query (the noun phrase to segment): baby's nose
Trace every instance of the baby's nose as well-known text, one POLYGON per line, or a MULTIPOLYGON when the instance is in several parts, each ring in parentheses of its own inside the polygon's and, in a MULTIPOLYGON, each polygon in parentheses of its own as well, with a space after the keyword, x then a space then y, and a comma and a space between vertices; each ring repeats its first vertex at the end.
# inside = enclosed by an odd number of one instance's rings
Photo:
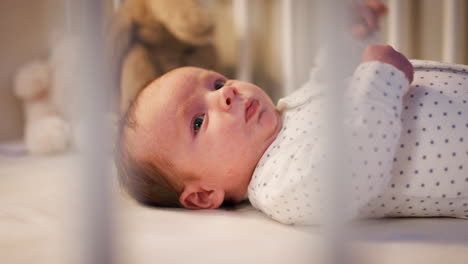
POLYGON ((225 110, 229 110, 234 102, 238 93, 237 89, 231 86, 227 86, 222 88, 222 95, 220 100, 221 105, 225 110))

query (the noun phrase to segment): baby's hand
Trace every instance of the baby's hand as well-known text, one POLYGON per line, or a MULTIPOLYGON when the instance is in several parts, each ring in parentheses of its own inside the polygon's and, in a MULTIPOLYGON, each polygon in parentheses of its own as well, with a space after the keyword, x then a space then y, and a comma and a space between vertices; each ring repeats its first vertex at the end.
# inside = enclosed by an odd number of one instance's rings
POLYGON ((351 7, 353 11, 352 34, 359 39, 363 39, 369 36, 374 32, 379 29, 378 23, 379 18, 386 13, 387 9, 383 3, 379 0, 349 0, 351 7))
POLYGON ((406 57, 402 54, 394 50, 391 46, 387 45, 369 45, 364 52, 362 59, 362 62, 374 61, 378 61, 389 64, 395 67, 404 73, 410 84, 413 79, 413 66, 406 57))

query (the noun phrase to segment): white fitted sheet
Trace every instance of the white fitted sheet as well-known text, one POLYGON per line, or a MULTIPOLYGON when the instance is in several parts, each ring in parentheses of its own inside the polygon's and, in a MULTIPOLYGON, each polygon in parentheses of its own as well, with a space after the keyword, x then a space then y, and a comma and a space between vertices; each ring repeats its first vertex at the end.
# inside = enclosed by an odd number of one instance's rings
MULTIPOLYGON (((283 225, 269 219, 246 203, 234 209, 191 211, 180 209, 160 209, 140 206, 116 189, 116 222, 119 230, 115 238, 121 238, 116 245, 116 255, 121 263, 312 263, 319 263, 322 255, 321 230, 317 227, 299 227, 283 225)), ((73 242, 73 234, 69 230, 71 218, 66 212, 74 211, 71 187, 76 180, 75 154, 47 157, 32 157, 26 156, 0 157, 0 263, 69 263, 67 255, 73 242)), ((448 218, 395 219, 361 221, 352 228, 357 240, 352 244, 352 253, 360 263, 397 263, 425 263, 462 263, 468 259, 468 221, 448 218)))

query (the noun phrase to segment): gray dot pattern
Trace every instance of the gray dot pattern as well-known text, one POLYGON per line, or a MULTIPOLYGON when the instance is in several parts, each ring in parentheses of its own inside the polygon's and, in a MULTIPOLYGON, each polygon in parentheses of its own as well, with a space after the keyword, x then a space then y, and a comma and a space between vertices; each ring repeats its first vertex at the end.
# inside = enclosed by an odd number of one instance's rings
MULTIPOLYGON (((455 69, 447 70, 439 64, 423 62, 426 68, 416 68, 415 81, 408 92, 408 83, 402 73, 389 65, 375 62, 360 65, 353 76, 347 97, 351 101, 346 122, 350 129, 349 147, 351 151, 349 175, 342 175, 349 180, 350 206, 342 209, 349 211, 350 217, 380 217, 393 216, 402 217, 447 216, 468 218, 468 148, 466 136, 468 132, 468 93, 467 74, 455 69)), ((326 123, 321 118, 323 95, 320 84, 312 79, 290 96, 279 100, 278 109, 282 112, 283 126, 279 134, 258 163, 249 186, 248 193, 252 205, 277 221, 289 224, 318 224, 328 203, 324 202, 325 182, 321 165, 325 162, 324 135, 322 129, 326 123)))
POLYGON ((447 216, 451 217, 468 218, 468 144, 467 140, 468 134, 468 67, 427 61, 412 61, 415 68, 414 81, 410 90, 403 98, 403 110, 401 114, 402 131, 399 146, 395 154, 391 181, 380 199, 374 200, 368 208, 377 212, 378 204, 387 201, 393 201, 383 216, 407 217, 447 216))

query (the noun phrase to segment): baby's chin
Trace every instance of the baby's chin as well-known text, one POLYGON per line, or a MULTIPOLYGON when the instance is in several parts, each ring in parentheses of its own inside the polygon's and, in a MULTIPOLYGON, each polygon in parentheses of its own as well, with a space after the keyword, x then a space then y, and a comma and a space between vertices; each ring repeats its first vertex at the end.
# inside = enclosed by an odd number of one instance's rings
POLYGON ((260 125, 265 129, 265 142, 266 146, 263 150, 263 153, 274 140, 278 134, 280 130, 282 125, 281 118, 280 114, 275 110, 271 110, 269 111, 265 111, 261 117, 259 121, 260 125))

